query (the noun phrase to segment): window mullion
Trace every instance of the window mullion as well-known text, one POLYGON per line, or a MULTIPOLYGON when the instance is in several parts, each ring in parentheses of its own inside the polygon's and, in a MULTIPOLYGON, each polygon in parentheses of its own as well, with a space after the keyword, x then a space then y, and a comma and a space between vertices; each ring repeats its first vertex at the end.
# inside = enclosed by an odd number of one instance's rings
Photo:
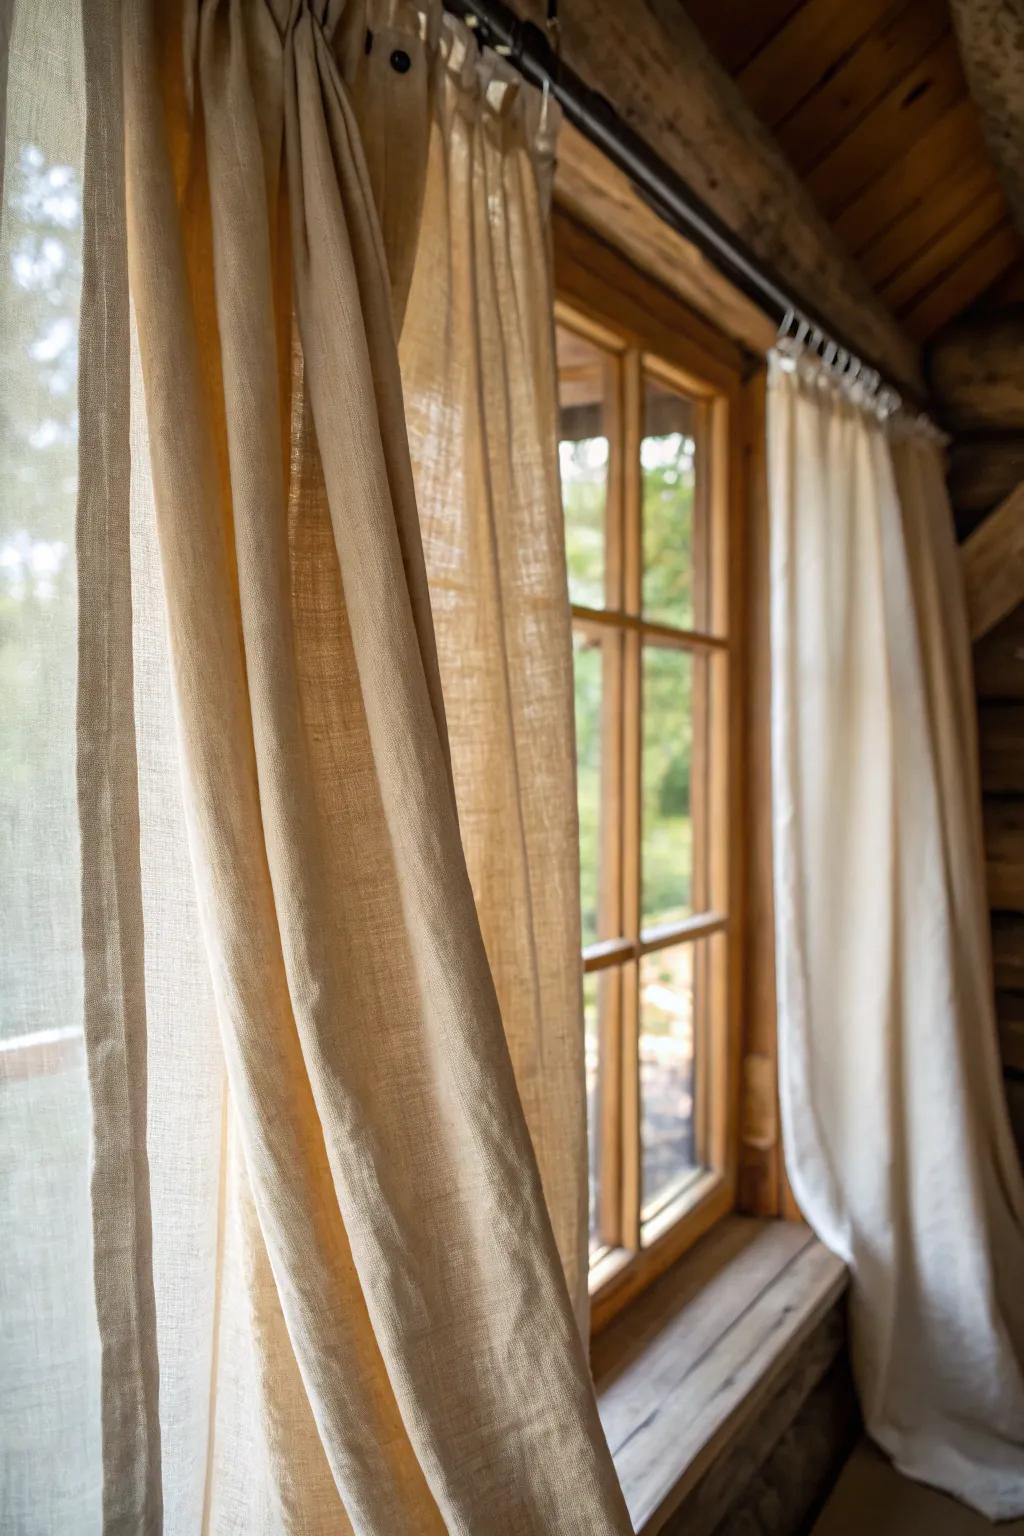
MULTIPOLYGON (((639 940, 641 923, 641 832, 642 638, 635 626, 624 632, 622 643, 624 662, 622 723, 623 841, 622 880, 623 934, 631 940, 639 940)), ((622 967, 622 1100, 621 1133, 622 1159, 621 1200, 623 1245, 634 1250, 640 1248, 641 1168, 639 1056, 639 965, 634 962, 622 967)), ((632 349, 624 354, 622 483, 624 611, 633 616, 640 615, 642 579, 641 478, 640 454, 643 400, 641 357, 632 349)))
MULTIPOLYGON (((594 621, 582 627, 601 642, 602 668, 600 852, 600 887, 598 895, 598 931, 602 940, 618 939, 622 933, 622 705, 623 663, 621 637, 616 627, 594 621)), ((622 999, 621 973, 617 967, 601 974, 598 983, 601 1070, 598 1109, 600 1154, 597 1219, 601 1243, 611 1249, 622 1245, 621 1207, 622 999)), ((623 414, 621 357, 617 354, 605 354, 602 367, 603 423, 608 449, 604 527, 604 593, 605 613, 622 607, 622 428, 623 414)))

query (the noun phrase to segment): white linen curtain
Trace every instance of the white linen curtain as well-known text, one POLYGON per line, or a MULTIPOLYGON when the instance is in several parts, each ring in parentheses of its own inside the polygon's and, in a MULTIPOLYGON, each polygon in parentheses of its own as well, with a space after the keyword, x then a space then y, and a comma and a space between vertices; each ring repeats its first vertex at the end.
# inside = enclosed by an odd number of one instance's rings
MULTIPOLYGON (((15 196, 3 198, 13 280, 4 293, 14 312, 33 318, 19 289, 82 253, 77 523, 62 459, 57 512, 71 550, 55 606, 60 622, 23 623, 13 664, 55 676, 39 707, 4 729, 22 773, 5 801, 5 834, 16 842, 5 898, 29 913, 4 961, 15 984, 14 1028, 4 1022, 4 1091, 19 1114, 1 1138, 5 1172, 15 1195, 1 1261, 5 1371, 0 1526, 12 1531, 626 1532, 628 1521, 602 1434, 563 1265, 579 1295, 578 1231, 585 1163, 574 1123, 579 1019, 575 867, 562 842, 551 855, 570 896, 560 948, 543 904, 530 904, 536 831, 530 791, 519 785, 508 817, 524 829, 514 885, 478 878, 478 917, 453 792, 471 807, 478 792, 461 760, 465 701, 453 709, 454 785, 442 688, 451 686, 451 657, 438 665, 402 400, 395 325, 417 283, 418 233, 429 165, 443 162, 442 103, 460 81, 454 109, 471 125, 495 109, 473 72, 449 69, 454 37, 434 6, 212 0, 178 6, 86 0, 80 24, 54 5, 19 6, 12 39, 7 156, 23 169, 15 196), (66 1031, 68 1049, 40 1090, 27 1039, 66 1031), (85 1077, 92 1103, 91 1222, 83 1176, 85 1077), (509 963, 505 922, 519 927, 529 963, 509 963), (483 938, 492 956, 513 1036, 506 1041, 483 938), (66 193, 64 254, 36 225, 59 222, 66 193), (40 975, 32 974, 33 926, 47 936, 40 975), (545 1127, 545 1114, 569 1106, 565 1133, 545 1127), (55 770, 33 777, 34 760, 53 756, 55 770)), ((523 222, 523 251, 543 265, 543 146, 531 157, 537 105, 503 92, 511 119, 504 211, 523 222)), ((433 384, 421 355, 410 373, 424 398, 461 400, 453 369, 475 367, 486 350, 466 332, 467 362, 438 356, 433 384)), ((514 742, 526 769, 533 739, 520 719, 507 717, 518 681, 477 715, 514 742)), ((515 427, 533 446, 536 513, 554 516, 543 463, 554 419, 515 427)), ((40 563, 23 505, 5 512, 24 587, 40 563)), ((69 330, 28 335, 4 403, 69 330)), ((37 400, 19 451, 23 481, 54 434, 37 400)), ((551 310, 523 318, 535 351, 489 358, 514 376, 526 357, 541 365, 551 310)), ((552 672, 561 669, 568 617, 551 596, 552 672)), ((520 658, 501 629, 480 648, 488 668, 520 658)), ((474 516, 475 483, 454 499, 453 530, 474 516)), ((475 875, 486 866, 486 837, 466 834, 475 875)), ((571 713, 553 741, 571 769, 571 713)), ((485 187, 471 187, 474 216, 487 222, 485 187)), ((443 507, 431 504, 426 526, 439 539, 443 507)))
POLYGON ((974 708, 968 634, 940 449, 923 431, 892 428, 802 358, 771 359, 768 418, 771 533, 773 802, 781 1102, 787 1167, 797 1201, 816 1232, 850 1266, 852 1356, 867 1429, 904 1472, 959 1496, 992 1518, 1024 1515, 1024 1191, 999 1076, 984 890, 974 708))

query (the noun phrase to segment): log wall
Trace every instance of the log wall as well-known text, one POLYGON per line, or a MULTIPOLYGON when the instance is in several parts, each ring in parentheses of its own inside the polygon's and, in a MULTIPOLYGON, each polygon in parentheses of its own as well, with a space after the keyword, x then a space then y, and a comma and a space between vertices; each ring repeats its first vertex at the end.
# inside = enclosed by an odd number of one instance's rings
POLYGON ((991 917, 996 1010, 1008 1103, 1018 1143, 1024 1158, 1024 305, 1019 302, 973 313, 948 328, 930 349, 926 365, 941 421, 952 434, 948 482, 958 533, 964 541, 965 573, 973 633, 987 881, 991 917))

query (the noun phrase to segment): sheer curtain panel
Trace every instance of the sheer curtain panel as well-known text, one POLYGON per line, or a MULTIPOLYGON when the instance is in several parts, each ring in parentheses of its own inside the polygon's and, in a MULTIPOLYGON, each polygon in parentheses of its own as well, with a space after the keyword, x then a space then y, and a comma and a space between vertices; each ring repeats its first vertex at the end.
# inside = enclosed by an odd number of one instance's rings
POLYGON ((768 399, 771 518, 773 783, 781 1100, 788 1172, 799 1204, 818 1235, 850 1265, 853 1361, 867 1429, 906 1473, 954 1493, 994 1519, 1024 1515, 1024 1189, 1009 1129, 998 1064, 983 874, 974 706, 968 633, 940 449, 922 430, 886 426, 869 407, 835 387, 804 360, 774 358, 768 399))
POLYGON ((564 1267, 584 1336, 588 1317, 586 1145, 572 651, 557 452, 557 384, 548 221, 555 143, 555 104, 522 84, 496 54, 481 52, 465 27, 447 24, 442 37, 421 234, 400 352, 411 450, 463 842, 512 1058, 564 1267))
MULTIPOLYGON (((518 483, 507 514, 548 529, 530 592, 551 638, 551 825, 563 840, 538 852, 537 810, 514 777, 490 787, 521 840, 514 857, 474 820, 480 792, 466 758, 468 700, 431 617, 444 581, 422 548, 443 539, 443 506, 426 501, 431 435, 408 437, 396 336, 431 299, 422 274, 437 261, 451 55, 468 44, 432 4, 211 0, 175 5, 84 0, 80 18, 55 3, 15 8, 8 88, 4 300, 24 330, 5 346, 4 401, 20 412, 4 443, 18 484, 3 525, 3 602, 18 605, 11 643, 3 632, 4 750, 18 770, 3 790, 6 904, 18 915, 4 962, 16 1008, 4 1025, 1 1089, 20 1118, 1 1133, 13 1236, 0 1255, 5 1361, 3 1529, 129 1532, 625 1532, 629 1525, 599 1424, 580 1330, 578 1229, 586 1174, 573 1078, 581 1050, 577 969, 562 962, 577 940, 570 703, 560 720, 567 627, 544 372, 535 417, 505 413, 537 479, 518 483), (535 886, 568 891, 564 935, 535 886), (564 1137, 545 1118, 563 1089, 571 1112, 564 1137)), ((497 65, 485 55, 457 73, 468 137, 485 137, 506 203, 474 193, 479 240, 449 252, 456 284, 474 287, 494 217, 520 229, 516 260, 535 284, 525 340, 507 337, 504 362, 468 330, 455 353, 410 366, 410 397, 461 400, 458 370, 551 366, 539 101, 524 93, 509 137, 489 136, 497 65)), ((525 674, 506 572, 490 597, 504 614, 481 653, 478 712, 527 766, 537 742, 517 691, 542 699, 544 682, 525 674), (486 692, 503 668, 507 694, 486 692)), ((451 540, 493 514, 476 480, 451 497, 451 540)), ((456 411, 442 431, 471 431, 456 411)))

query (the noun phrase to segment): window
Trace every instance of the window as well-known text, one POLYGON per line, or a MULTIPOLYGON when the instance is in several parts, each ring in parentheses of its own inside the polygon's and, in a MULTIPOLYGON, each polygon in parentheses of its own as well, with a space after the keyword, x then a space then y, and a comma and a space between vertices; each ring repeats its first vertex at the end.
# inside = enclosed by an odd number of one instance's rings
POLYGON ((592 302, 559 302, 557 336, 560 390, 560 450, 570 600, 573 612, 590 1177, 590 1256, 596 1321, 660 1270, 731 1206, 734 1186, 730 971, 734 927, 730 906, 730 808, 734 777, 729 712, 731 645, 728 581, 730 482, 730 411, 738 381, 688 342, 660 346, 633 322, 617 323, 615 298, 597 318, 592 302))

